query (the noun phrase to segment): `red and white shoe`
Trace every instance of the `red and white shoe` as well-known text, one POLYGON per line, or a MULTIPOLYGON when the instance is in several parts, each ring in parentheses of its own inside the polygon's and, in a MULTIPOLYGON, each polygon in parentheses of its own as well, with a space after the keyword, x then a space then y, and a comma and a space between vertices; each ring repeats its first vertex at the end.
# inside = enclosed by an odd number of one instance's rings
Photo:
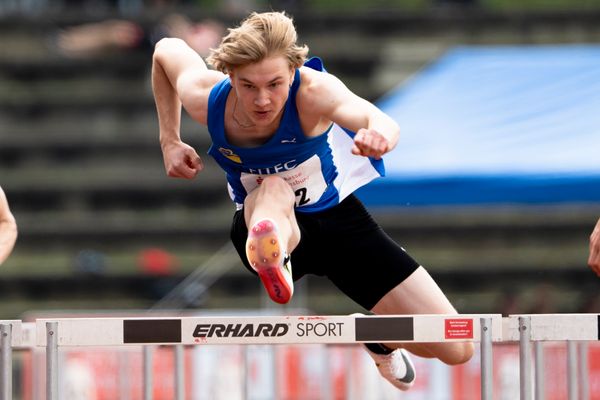
POLYGON ((258 274, 271 299, 276 302, 282 304, 288 303, 292 297, 294 288, 291 270, 291 264, 290 259, 285 250, 281 248, 280 242, 276 225, 271 219, 265 219, 258 222, 249 230, 248 237, 246 244, 246 255, 249 262, 252 267, 258 274))

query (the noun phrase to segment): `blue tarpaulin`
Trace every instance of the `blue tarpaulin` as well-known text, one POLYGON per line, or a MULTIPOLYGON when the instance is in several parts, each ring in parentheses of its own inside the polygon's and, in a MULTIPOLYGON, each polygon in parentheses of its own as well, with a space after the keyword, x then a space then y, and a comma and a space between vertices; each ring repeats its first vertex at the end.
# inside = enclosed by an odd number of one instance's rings
POLYGON ((459 47, 451 50, 412 79, 385 96, 377 105, 396 120, 401 128, 401 137, 397 149, 385 156, 386 176, 359 190, 358 195, 366 204, 375 206, 496 204, 539 204, 600 202, 600 46, 569 45, 558 46, 459 47))

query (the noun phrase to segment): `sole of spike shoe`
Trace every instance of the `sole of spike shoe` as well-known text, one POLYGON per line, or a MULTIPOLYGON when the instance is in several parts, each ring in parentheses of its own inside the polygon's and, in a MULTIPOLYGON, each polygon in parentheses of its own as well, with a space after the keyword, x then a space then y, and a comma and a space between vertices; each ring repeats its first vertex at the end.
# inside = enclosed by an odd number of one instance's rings
POLYGON ((284 255, 282 254, 276 226, 271 220, 266 219, 258 222, 250 229, 246 245, 246 254, 249 262, 252 267, 258 274, 267 292, 272 300, 280 304, 287 304, 293 295, 293 284, 286 277, 287 272, 284 268, 283 263, 284 255))

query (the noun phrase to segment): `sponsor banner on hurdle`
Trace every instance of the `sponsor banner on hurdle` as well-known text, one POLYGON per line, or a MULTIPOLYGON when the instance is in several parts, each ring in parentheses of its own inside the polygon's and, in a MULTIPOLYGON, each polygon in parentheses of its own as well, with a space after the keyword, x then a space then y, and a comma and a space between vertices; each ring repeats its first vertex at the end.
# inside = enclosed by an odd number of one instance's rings
POLYGON ((502 316, 498 314, 460 314, 462 315, 364 316, 357 315, 345 316, 298 316, 222 317, 142 318, 85 318, 37 319, 37 345, 46 346, 46 336, 39 332, 45 332, 47 322, 57 322, 57 340, 59 346, 102 346, 148 344, 315 344, 338 344, 364 342, 425 342, 480 341, 481 333, 480 318, 492 319, 492 341, 502 341, 502 316))
POLYGON ((600 340, 600 314, 595 314, 588 313, 584 314, 526 314, 512 315, 504 319, 503 328, 504 341, 518 341, 520 332, 519 329, 519 318, 529 318, 530 330, 530 340, 535 341, 595 341, 600 340))

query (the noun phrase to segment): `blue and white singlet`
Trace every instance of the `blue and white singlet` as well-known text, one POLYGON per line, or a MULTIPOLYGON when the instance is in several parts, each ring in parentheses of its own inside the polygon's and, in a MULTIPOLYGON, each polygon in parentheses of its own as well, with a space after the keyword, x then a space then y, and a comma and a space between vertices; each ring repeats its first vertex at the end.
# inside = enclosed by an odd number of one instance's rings
MULTIPOLYGON (((259 186, 265 176, 275 174, 284 179, 292 188, 296 196, 296 210, 300 212, 316 212, 335 206, 355 190, 376 178, 385 174, 383 161, 352 154, 353 138, 355 133, 334 124, 324 133, 316 137, 306 137, 302 130, 296 106, 296 94, 300 84, 300 73, 297 69, 294 78, 278 129, 272 137, 263 145, 250 148, 236 146, 227 142, 224 126, 225 103, 232 87, 228 77, 216 84, 211 91, 208 104, 208 129, 213 142, 208 152, 226 173, 229 193, 237 208, 241 210, 246 195, 259 186)), ((312 58, 306 62, 305 66, 326 73, 320 59, 312 58)))

